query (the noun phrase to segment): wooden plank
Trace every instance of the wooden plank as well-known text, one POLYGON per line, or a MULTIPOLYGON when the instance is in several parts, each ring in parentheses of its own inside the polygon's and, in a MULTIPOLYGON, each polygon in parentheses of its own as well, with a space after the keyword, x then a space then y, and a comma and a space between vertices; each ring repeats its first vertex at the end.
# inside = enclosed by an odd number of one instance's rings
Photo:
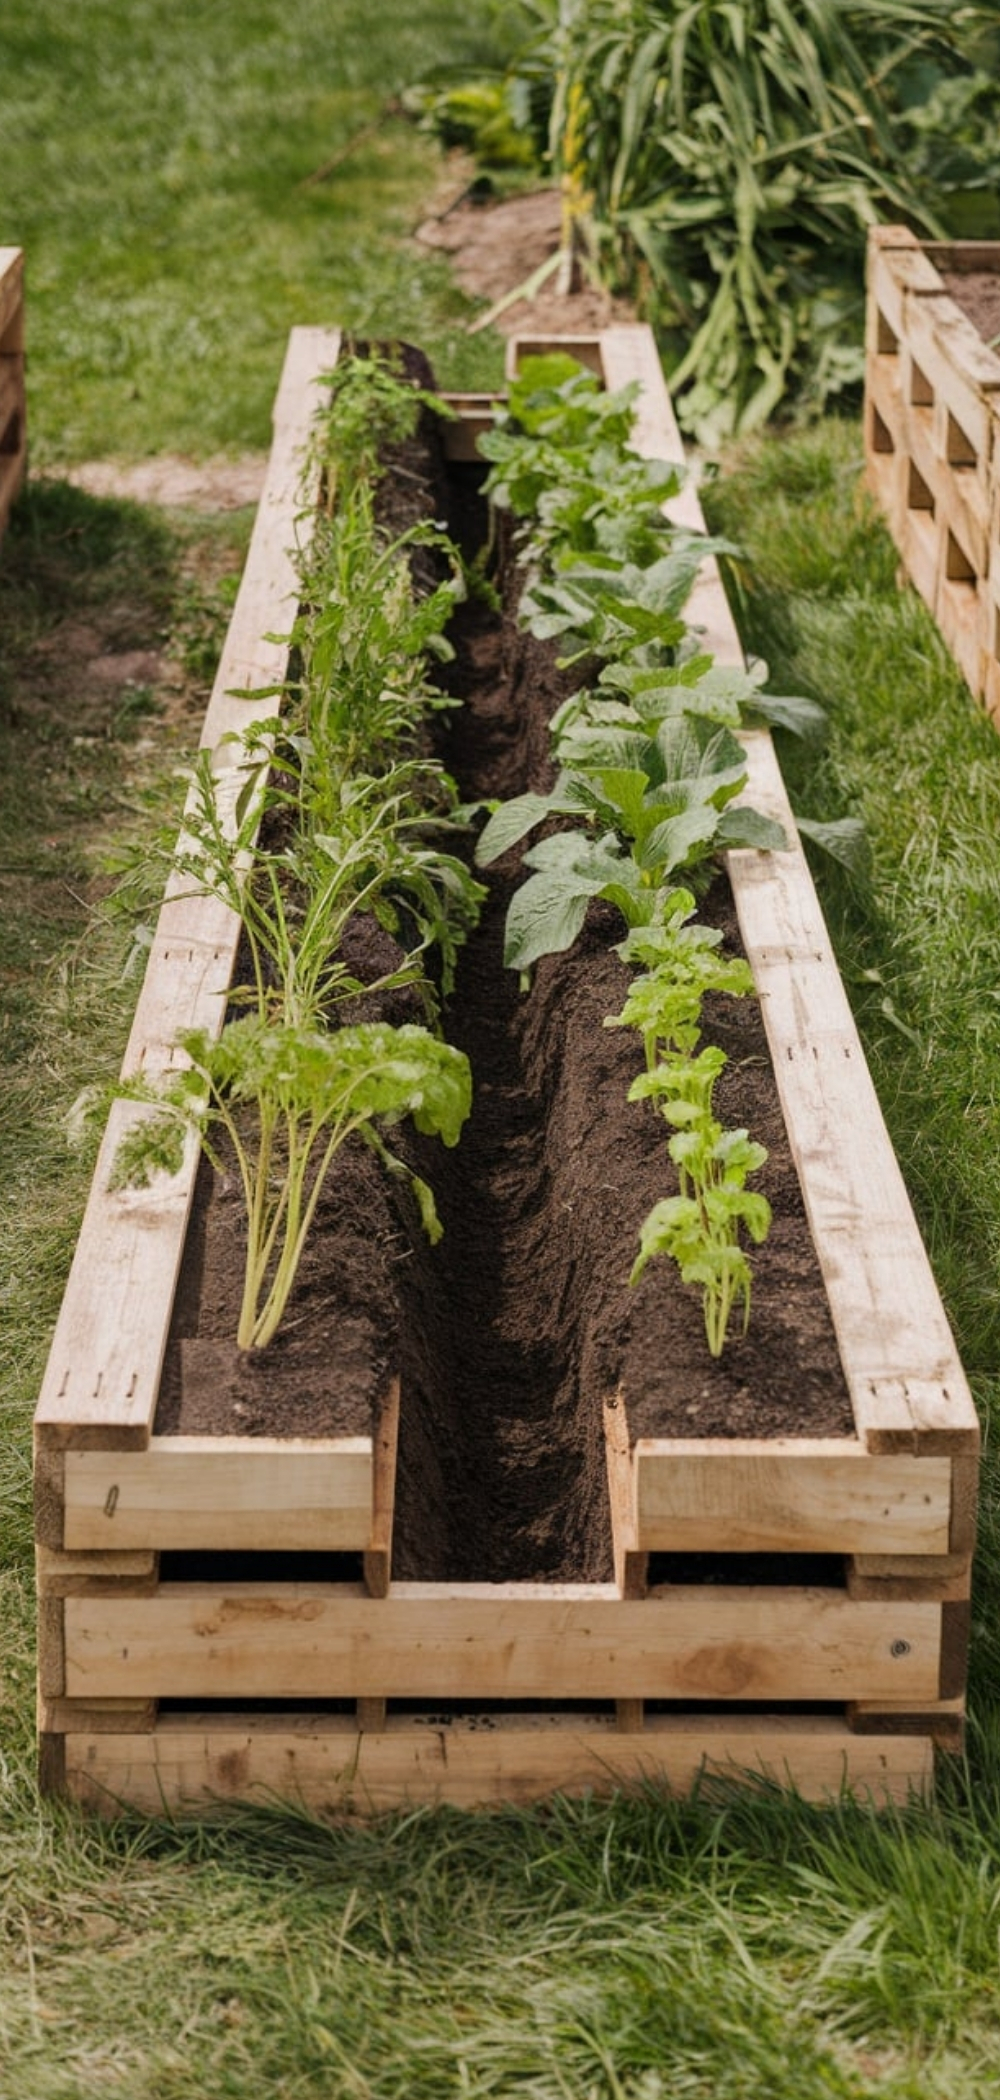
POLYGON ((128 1129, 149 1110, 122 1100, 112 1104, 35 1414, 37 1436, 42 1444, 145 1446, 155 1408, 164 1349, 199 1155, 196 1136, 188 1139, 182 1171, 175 1175, 159 1175, 148 1189, 111 1190, 108 1185, 115 1156, 128 1129))
POLYGON ((327 1440, 193 1436, 154 1436, 144 1452, 69 1451, 66 1456, 66 1546, 92 1549, 114 1540, 119 1549, 154 1546, 171 1549, 340 1551, 364 1549, 371 1539, 373 1482, 372 1441, 366 1438, 327 1440))
POLYGON ((96 1594, 102 1586, 124 1582, 133 1590, 140 1584, 154 1590, 158 1577, 158 1555, 151 1551, 104 1551, 81 1553, 56 1551, 42 1543, 36 1545, 36 1581, 39 1595, 58 1596, 96 1594))
POLYGON ((858 1037, 787 801, 770 737, 748 738, 749 792, 754 802, 783 817, 790 850, 768 855, 737 852, 728 856, 741 932, 758 990, 785 1121, 861 1436, 871 1450, 904 1449, 929 1453, 976 1446, 978 1430, 975 1410, 858 1037), (899 1404, 906 1406, 906 1437, 898 1436, 899 1404), (881 1432, 892 1416, 887 1442, 881 1432))
POLYGON ((63 1697, 66 1691, 65 1622, 66 1601, 60 1598, 39 1596, 37 1610, 37 1676, 39 1696, 48 1699, 63 1697))
POLYGON ((657 1716, 632 1736, 620 1733, 602 1716, 516 1716, 485 1728, 473 1718, 447 1727, 398 1717, 380 1734, 362 1735, 334 1719, 308 1715, 300 1720, 191 1715, 164 1717, 149 1736, 72 1733, 65 1738, 66 1788, 72 1798, 110 1815, 126 1804, 153 1815, 167 1808, 196 1812, 222 1801, 283 1798, 317 1808, 369 1813, 420 1803, 448 1803, 467 1808, 537 1800, 555 1792, 607 1794, 628 1786, 656 1784, 682 1797, 711 1780, 767 1779, 814 1801, 840 1801, 848 1793, 881 1806, 929 1791, 933 1777, 933 1749, 929 1735, 859 1735, 835 1717, 787 1717, 768 1714, 756 1717, 657 1716))
POLYGON ((364 1556, 364 1577, 369 1594, 376 1597, 387 1597, 390 1586, 400 1403, 400 1381, 397 1376, 392 1381, 384 1403, 374 1442, 370 1508, 370 1534, 364 1556))
POLYGON ((636 1524, 636 1484, 630 1447, 627 1415, 620 1391, 604 1407, 605 1442, 616 1584, 620 1596, 633 1599, 646 1595, 649 1556, 638 1548, 636 1524))
POLYGON ((950 1552, 955 1555, 971 1555, 975 1549, 977 1534, 979 1482, 979 1466, 978 1453, 954 1458, 952 1462, 952 1505, 949 1544, 950 1552))
POLYGON ((477 441, 481 435, 493 428, 496 410, 502 405, 503 396, 496 393, 468 393, 446 392, 438 396, 452 412, 452 420, 442 421, 440 433, 446 459, 461 463, 472 463, 480 460, 477 441))
POLYGON ((942 1604, 941 1659, 939 1686, 939 1697, 945 1700, 961 1697, 965 1691, 971 1626, 971 1602, 967 1598, 960 1601, 949 1601, 942 1604))
POLYGON ((938 1696, 942 1608, 927 1602, 854 1603, 836 1589, 672 1588, 629 1603, 610 1585, 396 1585, 387 1599, 371 1599, 360 1585, 170 1583, 151 1598, 66 1599, 66 1695, 241 1698, 376 1697, 484 1698, 633 1697, 754 1701, 938 1696))
POLYGON ((784 1439, 754 1443, 715 1438, 702 1440, 640 1440, 635 1447, 636 1536, 640 1547, 653 1551, 812 1552, 900 1551, 930 1555, 947 1553, 951 1512, 951 1469, 947 1458, 872 1458, 862 1444, 843 1439, 784 1439))
POLYGON ((901 1736, 928 1735, 938 1748, 957 1755, 963 1748, 965 1729, 965 1704, 963 1698, 937 1701, 917 1711, 903 1703, 883 1702, 857 1702, 848 1706, 846 1716, 852 1731, 859 1735, 901 1736))
POLYGON ((921 292, 939 294, 944 287, 939 271, 911 231, 903 227, 881 227, 870 230, 868 239, 867 276, 870 298, 876 303, 896 337, 901 339, 905 331, 907 302, 911 295, 921 292))
POLYGON ((123 1699, 83 1702, 64 1699, 44 1700, 40 1702, 39 1731, 52 1735, 83 1732, 98 1734, 151 1733, 157 1722, 157 1702, 149 1700, 123 1699))
POLYGON ((967 1601, 970 1590, 971 1561, 969 1557, 946 1554, 934 1556, 860 1555, 848 1558, 846 1565, 846 1589, 852 1598, 876 1601, 889 1598, 934 1601, 942 1603, 967 1601))
POLYGON ((24 300, 24 273, 23 250, 14 246, 0 246, 0 340, 6 339, 9 331, 17 333, 17 339, 4 347, 20 347, 20 331, 24 300))
MULTIPOLYGON (((871 1452, 963 1453, 973 1460, 979 1448, 980 1436, 978 1421, 962 1368, 956 1362, 942 1362, 939 1378, 896 1376, 867 1377, 849 1374, 852 1402, 859 1431, 871 1452)), ((885 1250, 881 1266, 887 1273, 891 1267, 891 1250, 885 1250)), ((902 1288, 906 1279, 901 1267, 898 1281, 902 1288)))
MULTIPOLYGON (((23 364, 20 357, 0 350, 0 442, 12 418, 24 416, 23 364)), ((14 447, 5 449, 14 449, 19 453, 22 448, 19 440, 14 447)))

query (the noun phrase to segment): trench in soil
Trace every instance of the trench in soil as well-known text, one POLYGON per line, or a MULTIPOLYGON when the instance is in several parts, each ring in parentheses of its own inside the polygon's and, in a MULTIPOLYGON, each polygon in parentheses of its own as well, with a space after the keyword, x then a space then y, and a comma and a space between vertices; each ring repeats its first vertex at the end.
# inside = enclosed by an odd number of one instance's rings
MULTIPOLYGON (((720 1113, 766 1143, 770 1158, 756 1183, 771 1200, 775 1225, 755 1257, 752 1323, 713 1363, 705 1342, 700 1302, 665 1262, 651 1264, 636 1290, 627 1281, 642 1217, 673 1184, 662 1126, 648 1106, 625 1099, 642 1057, 635 1033, 602 1025, 622 1005, 628 976, 611 945, 624 931, 612 907, 596 905, 571 953, 541 962, 526 993, 502 963, 503 916, 519 871, 520 848, 492 868, 482 922, 462 953, 444 1031, 471 1058, 474 1110, 456 1150, 395 1132, 393 1141, 433 1184, 445 1234, 438 1247, 427 1244, 407 1196, 361 1147, 343 1152, 330 1179, 285 1326, 267 1350, 250 1359, 232 1345, 242 1259, 242 1216, 234 1181, 202 1165, 167 1350, 156 1432, 322 1436, 369 1433, 376 1404, 395 1371, 403 1381, 392 1571, 401 1580, 610 1580, 613 1573, 601 1406, 620 1390, 633 1436, 851 1435, 854 1423, 755 1000, 709 1001, 704 1030, 731 1058, 719 1091, 720 1113)), ((478 599, 458 609, 446 685, 459 704, 438 722, 439 751, 467 801, 550 785, 548 718, 572 685, 551 654, 516 628, 517 577, 506 560, 501 617, 478 599)), ((391 479, 395 498, 442 518, 474 554, 487 531, 477 469, 446 467, 433 424, 425 420, 421 442, 406 448, 391 479)), ((701 907, 739 947, 731 896, 721 874, 701 907)), ((384 958, 370 926, 355 929, 359 975, 367 941, 373 974, 384 958)), ((386 1018, 419 1018, 404 992, 386 1018)))

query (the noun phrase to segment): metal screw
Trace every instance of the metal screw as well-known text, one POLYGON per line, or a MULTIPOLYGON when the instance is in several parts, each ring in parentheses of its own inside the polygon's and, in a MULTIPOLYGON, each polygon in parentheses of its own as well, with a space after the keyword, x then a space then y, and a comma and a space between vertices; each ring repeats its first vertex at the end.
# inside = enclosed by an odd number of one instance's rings
POLYGON ((911 1652, 911 1645, 906 1639, 897 1639, 891 1645, 890 1652, 892 1657, 897 1659, 905 1656, 911 1652))

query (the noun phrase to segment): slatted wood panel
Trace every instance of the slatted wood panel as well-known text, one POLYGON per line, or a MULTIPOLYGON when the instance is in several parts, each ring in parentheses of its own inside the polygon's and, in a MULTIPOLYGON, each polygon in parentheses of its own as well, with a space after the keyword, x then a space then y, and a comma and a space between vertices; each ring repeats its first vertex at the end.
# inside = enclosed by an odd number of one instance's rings
POLYGON ((971 689, 1000 721, 1000 638, 996 622, 1000 569, 997 523, 1000 481, 1000 358, 947 291, 943 274, 972 269, 1000 272, 1000 243, 920 243, 907 228, 874 228, 869 235, 865 422, 867 479, 899 549, 905 569, 928 606, 971 689))
MULTIPOLYGON (((787 853, 731 855, 731 872, 855 1403, 858 1437, 775 1446, 658 1443, 630 1451, 624 1407, 608 1407, 608 1460, 617 1584, 581 1586, 391 1584, 394 1420, 357 1448, 149 1438, 157 1343, 114 1328, 98 1309, 85 1315, 83 1363, 101 1374, 83 1394, 49 1386, 38 1440, 43 1768, 50 1784, 105 1807, 115 1795, 150 1808, 269 1787, 325 1802, 386 1806, 408 1798, 486 1802, 651 1776, 686 1790, 704 1766, 765 1771, 821 1798, 847 1783, 890 1799, 928 1783, 934 1739, 958 1740, 976 1464, 975 1417, 874 1098, 768 736, 747 736, 752 799, 787 825, 787 853), (292 1534, 302 1549, 362 1547, 367 1585, 160 1582, 154 1546, 280 1549, 292 1534), (789 1585, 646 1589, 648 1552, 719 1550, 853 1553, 846 1591, 789 1585), (158 1700, 354 1701, 351 1718, 157 1715, 158 1700), (450 1727, 386 1714, 385 1699, 503 1701, 507 1710, 450 1727), (518 1701, 614 1701, 614 1717, 518 1716, 518 1701), (840 1717, 719 1716, 706 1706, 837 1705, 840 1717), (664 1718, 643 1705, 660 1698, 702 1709, 664 1718)), ((173 882, 128 1050, 128 1069, 158 1070, 170 1058, 177 1005, 207 1026, 219 1014, 234 952, 231 915, 173 882)), ((574 346, 615 387, 636 376, 643 382, 642 443, 680 458, 680 445, 647 330, 618 329, 574 346)), ((188 1193, 171 1186, 134 1204, 127 1254, 113 1288, 146 1289, 150 1249, 188 1193)), ((699 586, 698 617, 720 660, 739 661, 739 643, 714 563, 699 586)), ((296 390, 335 357, 330 337, 289 359, 296 390)), ((289 475, 260 526, 261 561, 280 566, 279 520, 289 475)), ((256 669, 234 643, 219 684, 263 683, 281 671, 256 669)), ((300 450, 303 423, 284 386, 277 446, 300 450)), ((223 693, 205 745, 246 719, 246 704, 223 693)), ((697 492, 686 488, 673 507, 683 523, 698 525, 697 492)), ((265 625, 283 631, 273 597, 265 625)), ((165 1334, 173 1283, 161 1291, 165 1334)))
POLYGON ((622 1601, 613 1585, 491 1585, 395 1584, 385 1600, 373 1599, 357 1585, 164 1583, 154 1597, 97 1597, 65 1600, 65 1685, 50 1689, 71 1698, 112 1697, 279 1699, 357 1697, 546 1699, 633 1696, 695 1700, 842 1700, 880 1697, 934 1699, 939 1693, 941 1605, 924 1601, 855 1602, 834 1589, 673 1588, 635 1602, 622 1601))
POLYGON ((654 1717, 630 1737, 606 1717, 509 1715, 443 1725, 391 1717, 384 1733, 363 1734, 323 1714, 269 1718, 166 1715, 150 1734, 74 1731, 55 1743, 66 1793, 90 1808, 113 1814, 123 1800, 147 1814, 209 1808, 223 1801, 286 1798, 326 1813, 346 1809, 370 1814, 417 1803, 450 1803, 467 1809, 534 1800, 552 1793, 605 1795, 620 1788, 653 1782, 684 1796, 697 1783, 752 1777, 795 1787, 806 1800, 836 1802, 846 1789, 880 1807, 928 1790, 933 1777, 933 1742, 926 1732, 918 1738, 856 1735, 840 1719, 824 1717, 654 1717))

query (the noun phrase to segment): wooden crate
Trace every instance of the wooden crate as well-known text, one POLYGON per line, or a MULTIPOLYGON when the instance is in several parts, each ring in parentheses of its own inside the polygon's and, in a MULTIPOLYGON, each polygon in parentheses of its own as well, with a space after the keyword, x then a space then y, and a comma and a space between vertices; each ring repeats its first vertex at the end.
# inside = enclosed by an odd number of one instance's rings
POLYGON ((1000 243, 922 243, 904 227, 879 227, 870 232, 868 250, 865 427, 867 481, 885 515, 908 574, 930 608, 970 688, 1000 723, 1000 358, 949 294, 943 273, 986 271, 1000 275, 1000 243))
POLYGON ((0 537, 5 529, 11 507, 23 484, 26 470, 26 423, 24 359, 23 253, 18 247, 0 247, 0 537))
MULTIPOLYGON (((610 1397, 605 1422, 616 1580, 597 1584, 398 1583, 390 1578, 396 1395, 371 1439, 308 1442, 164 1437, 152 1433, 159 1377, 196 1161, 158 1191, 108 1193, 106 1165, 132 1107, 117 1110, 96 1175, 36 1415, 41 1741, 45 1783, 96 1806, 189 1807, 264 1790, 360 1811, 437 1798, 470 1805, 655 1779, 683 1791, 703 1773, 760 1773, 821 1799, 849 1786, 883 1801, 929 1784, 934 1746, 960 1743, 978 1442, 974 1410, 865 1064, 767 733, 747 733, 752 798, 786 825, 786 853, 733 852, 729 870, 855 1414, 855 1434, 835 1439, 634 1440, 622 1404, 610 1397), (292 1552, 334 1555, 316 1572, 224 1559, 192 1566, 176 1555, 292 1552), (709 1583, 682 1556, 715 1556, 709 1583)), ((285 668, 262 635, 287 628, 293 518, 317 377, 335 361, 336 339, 321 331, 294 331, 279 396, 270 472, 203 739, 214 747, 235 718, 231 687, 270 684, 285 668)), ((126 1056, 126 1069, 164 1069, 177 1026, 221 1021, 237 928, 213 901, 172 892, 165 903, 126 1056)), ((682 454, 649 330, 623 326, 571 345, 612 386, 641 381, 640 446, 654 455, 682 454)), ((692 612, 720 660, 738 661, 739 644, 714 563, 705 562, 692 612)), ((454 395, 453 453, 468 458, 489 403, 454 395)), ((690 489, 672 506, 681 523, 701 522, 690 489)))

